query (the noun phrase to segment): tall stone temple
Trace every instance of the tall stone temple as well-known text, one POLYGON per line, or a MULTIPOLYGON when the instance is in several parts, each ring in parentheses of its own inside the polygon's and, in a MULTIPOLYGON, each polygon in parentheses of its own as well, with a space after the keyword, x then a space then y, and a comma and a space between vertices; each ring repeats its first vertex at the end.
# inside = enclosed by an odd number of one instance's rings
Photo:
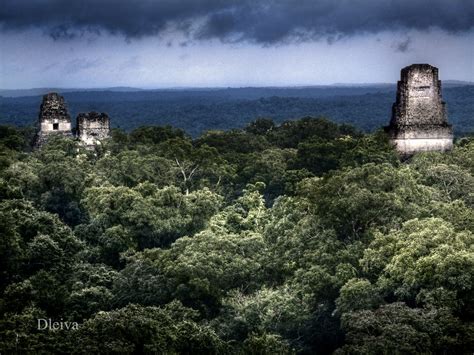
POLYGON ((72 129, 71 122, 71 118, 69 114, 63 97, 56 93, 49 93, 43 96, 43 100, 40 107, 38 131, 37 132, 35 146, 40 148, 51 137, 55 135, 61 135, 67 137, 76 138, 87 148, 92 148, 96 145, 101 143, 105 139, 109 137, 110 129, 110 120, 107 114, 94 112, 84 113, 80 113, 77 117, 77 125, 75 129, 72 129))
POLYGON ((452 149, 453 143, 452 127, 447 121, 445 105, 441 96, 441 82, 438 78, 438 69, 428 64, 414 64, 401 69, 401 78, 398 82, 396 100, 392 108, 392 117, 389 125, 385 129, 400 155, 408 156, 420 151, 446 151, 452 149))

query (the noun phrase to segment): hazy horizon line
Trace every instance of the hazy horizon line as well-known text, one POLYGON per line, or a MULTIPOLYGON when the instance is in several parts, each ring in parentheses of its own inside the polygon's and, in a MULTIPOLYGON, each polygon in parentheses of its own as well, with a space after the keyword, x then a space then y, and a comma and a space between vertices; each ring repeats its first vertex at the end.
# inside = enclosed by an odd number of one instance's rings
MULTIPOLYGON (((215 90, 224 89, 242 89, 255 88, 260 89, 270 88, 268 89, 277 88, 306 88, 329 87, 354 86, 383 86, 396 85, 396 82, 336 82, 329 84, 315 84, 309 85, 305 84, 281 85, 263 85, 227 86, 162 86, 164 87, 156 86, 151 87, 125 86, 118 85, 114 86, 86 87, 62 87, 50 86, 40 87, 18 88, 0 88, 0 91, 17 91, 40 90, 52 89, 59 90, 88 90, 92 91, 97 90, 130 89, 140 91, 163 90, 190 90, 211 89, 215 90)), ((457 83, 461 84, 474 85, 473 81, 454 79, 446 79, 440 81, 448 83, 457 83)))

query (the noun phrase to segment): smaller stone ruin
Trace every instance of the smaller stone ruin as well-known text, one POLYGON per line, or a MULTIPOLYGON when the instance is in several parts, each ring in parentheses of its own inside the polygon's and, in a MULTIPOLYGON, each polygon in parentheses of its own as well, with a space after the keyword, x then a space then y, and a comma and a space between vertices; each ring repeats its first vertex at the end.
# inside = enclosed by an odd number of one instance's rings
POLYGON ((51 135, 61 135, 69 137, 72 137, 71 124, 71 119, 68 113, 66 105, 63 97, 56 93, 49 93, 45 95, 44 94, 42 103, 40 107, 39 120, 38 122, 39 128, 36 138, 36 146, 40 146, 46 142, 51 135))
POLYGON ((78 138, 88 147, 91 147, 99 143, 104 139, 109 137, 110 127, 110 120, 107 114, 94 112, 90 112, 88 113, 80 113, 77 117, 77 129, 76 133, 78 138))
POLYGON ((447 121, 445 105, 441 97, 441 82, 438 78, 438 69, 428 64, 414 64, 401 69, 401 79, 398 83, 396 101, 393 105, 390 125, 385 128, 400 155, 409 156, 420 151, 446 151, 452 149, 453 143, 452 127, 447 121))

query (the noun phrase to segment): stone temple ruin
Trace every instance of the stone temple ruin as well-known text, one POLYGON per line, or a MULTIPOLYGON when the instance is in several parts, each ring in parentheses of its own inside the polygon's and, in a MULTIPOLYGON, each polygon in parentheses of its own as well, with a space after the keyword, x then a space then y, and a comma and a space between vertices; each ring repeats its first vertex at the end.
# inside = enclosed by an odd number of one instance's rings
POLYGON ((69 137, 73 136, 71 128, 71 119, 68 113, 64 100, 64 98, 56 93, 50 93, 43 96, 43 101, 40 107, 39 120, 39 128, 36 140, 36 145, 40 146, 46 142, 51 133, 60 134, 69 137))
POLYGON ((71 126, 71 118, 69 114, 63 97, 56 93, 49 93, 43 96, 43 100, 40 108, 38 133, 37 131, 35 146, 40 147, 53 135, 60 135, 71 138, 76 137, 87 148, 92 148, 103 140, 109 137, 110 127, 110 120, 107 114, 94 112, 84 113, 80 113, 77 117, 77 125, 74 131, 71 126))
POLYGON ((453 143, 452 127, 447 121, 445 105, 441 97, 441 82, 438 78, 438 69, 428 64, 414 64, 401 69, 401 79, 398 83, 396 100, 392 108, 392 116, 389 126, 385 128, 400 155, 408 156, 420 151, 446 151, 452 149, 453 143))
POLYGON ((76 134, 79 139, 84 142, 86 146, 92 146, 96 144, 104 139, 108 138, 110 129, 110 120, 107 114, 94 112, 90 112, 88 113, 80 113, 77 117, 76 134))

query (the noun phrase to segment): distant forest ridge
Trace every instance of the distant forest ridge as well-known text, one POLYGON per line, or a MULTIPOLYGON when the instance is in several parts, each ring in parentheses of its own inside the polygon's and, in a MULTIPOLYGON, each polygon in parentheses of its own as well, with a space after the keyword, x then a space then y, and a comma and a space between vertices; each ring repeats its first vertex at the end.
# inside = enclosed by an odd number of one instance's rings
MULTIPOLYGON (((264 92, 270 90, 284 90, 315 89, 319 91, 331 88, 365 88, 396 87, 396 83, 336 83, 327 85, 311 85, 289 86, 245 87, 200 87, 180 87, 158 88, 142 88, 122 86, 97 88, 62 88, 54 87, 23 89, 0 89, 0 97, 18 97, 43 95, 50 92, 59 92, 63 93, 70 92, 86 92, 105 91, 120 92, 153 91, 157 92, 178 91, 220 91, 224 90, 237 91, 259 90, 264 92)), ((474 82, 458 80, 442 80, 443 87, 470 86, 474 85, 474 82)))
MULTIPOLYGON (((112 126, 121 128, 128 131, 140 126, 155 125, 169 125, 183 129, 194 137, 208 130, 225 130, 244 127, 248 123, 260 117, 272 118, 277 123, 306 116, 327 117, 339 123, 347 123, 367 132, 373 131, 387 124, 391 115, 391 106, 395 99, 395 85, 387 84, 351 86, 353 85, 275 88, 269 87, 264 88, 190 89, 146 90, 130 88, 116 88, 79 91, 58 90, 65 98, 73 121, 79 112, 95 111, 108 113, 111 118, 112 126)), ((445 81, 443 85, 443 99, 447 102, 448 120, 453 124, 456 135, 464 135, 474 131, 474 85, 463 85, 466 83, 445 81)), ((0 97, 0 123, 21 126, 36 124, 42 93, 53 89, 32 89, 22 93, 33 96, 7 97, 0 97)), ((12 95, 11 90, 0 90, 0 95, 12 95)))

